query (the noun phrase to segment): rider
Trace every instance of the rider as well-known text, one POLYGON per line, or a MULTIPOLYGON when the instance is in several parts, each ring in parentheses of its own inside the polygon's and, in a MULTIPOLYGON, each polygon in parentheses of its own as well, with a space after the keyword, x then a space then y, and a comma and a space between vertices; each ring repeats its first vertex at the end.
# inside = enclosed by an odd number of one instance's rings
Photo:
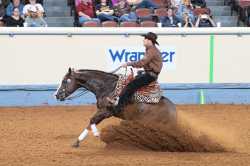
MULTIPOLYGON (((141 60, 133 62, 129 62, 122 64, 122 67, 133 66, 131 67, 140 68, 144 68, 145 72, 139 75, 125 87, 121 94, 117 105, 115 105, 111 108, 114 113, 116 114, 120 113, 123 109, 123 107, 127 104, 129 100, 136 90, 146 85, 148 85, 152 82, 157 80, 158 76, 160 73, 163 65, 162 60, 161 54, 159 50, 155 45, 155 44, 159 45, 159 43, 155 40, 157 40, 157 36, 154 32, 150 32, 141 36, 145 37, 143 43, 146 49, 145 55, 141 60)), ((112 102, 110 99, 109 100, 112 102)))

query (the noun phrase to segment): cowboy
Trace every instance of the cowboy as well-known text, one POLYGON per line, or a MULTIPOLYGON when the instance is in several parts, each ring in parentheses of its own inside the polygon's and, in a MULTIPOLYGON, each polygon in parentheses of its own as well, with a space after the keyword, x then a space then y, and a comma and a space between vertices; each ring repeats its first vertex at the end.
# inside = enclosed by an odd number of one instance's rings
POLYGON ((113 107, 111 107, 111 112, 112 110, 114 114, 116 114, 120 113, 123 109, 123 108, 128 102, 131 97, 134 93, 135 91, 144 86, 148 85, 152 82, 157 80, 160 73, 163 65, 162 58, 161 54, 159 50, 155 45, 155 44, 159 45, 160 44, 156 41, 158 36, 154 33, 150 32, 141 36, 145 37, 143 43, 146 49, 145 55, 141 60, 133 62, 129 62, 122 64, 122 67, 133 66, 131 67, 140 68, 144 68, 144 72, 136 77, 135 79, 128 84, 122 92, 119 98, 119 100, 117 105, 114 104, 115 102, 108 98, 108 99, 113 105, 113 107))

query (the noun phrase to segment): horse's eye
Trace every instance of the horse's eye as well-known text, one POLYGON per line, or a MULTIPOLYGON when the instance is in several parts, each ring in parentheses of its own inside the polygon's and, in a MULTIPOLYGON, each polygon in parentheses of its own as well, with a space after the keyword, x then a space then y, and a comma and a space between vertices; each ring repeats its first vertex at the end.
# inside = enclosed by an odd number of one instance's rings
POLYGON ((71 79, 67 79, 67 83, 71 83, 71 79))

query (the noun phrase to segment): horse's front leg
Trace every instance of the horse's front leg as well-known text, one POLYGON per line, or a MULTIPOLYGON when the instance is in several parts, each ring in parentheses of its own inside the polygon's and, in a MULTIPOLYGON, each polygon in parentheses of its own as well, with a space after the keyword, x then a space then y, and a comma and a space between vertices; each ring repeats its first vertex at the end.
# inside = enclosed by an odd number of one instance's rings
POLYGON ((106 109, 102 109, 98 110, 95 114, 90 120, 90 121, 89 125, 85 128, 76 141, 72 146, 75 147, 79 147, 80 143, 81 142, 86 138, 90 130, 93 132, 94 136, 99 137, 99 132, 97 128, 96 129, 96 125, 100 123, 103 120, 112 116, 113 116, 112 112, 106 109))

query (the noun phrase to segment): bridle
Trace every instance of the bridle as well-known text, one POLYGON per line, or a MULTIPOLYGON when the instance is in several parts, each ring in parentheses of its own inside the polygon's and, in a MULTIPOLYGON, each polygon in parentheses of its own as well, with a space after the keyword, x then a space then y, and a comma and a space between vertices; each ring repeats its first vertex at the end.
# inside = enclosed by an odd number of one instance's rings
POLYGON ((62 88, 62 92, 59 93, 63 93, 64 100, 72 100, 76 98, 80 97, 89 92, 87 91, 89 90, 82 88, 79 89, 82 91, 73 96, 69 97, 64 97, 71 94, 67 91, 68 87, 67 89, 68 83, 70 83, 70 78, 67 79, 63 80, 62 83, 64 87, 62 88))

